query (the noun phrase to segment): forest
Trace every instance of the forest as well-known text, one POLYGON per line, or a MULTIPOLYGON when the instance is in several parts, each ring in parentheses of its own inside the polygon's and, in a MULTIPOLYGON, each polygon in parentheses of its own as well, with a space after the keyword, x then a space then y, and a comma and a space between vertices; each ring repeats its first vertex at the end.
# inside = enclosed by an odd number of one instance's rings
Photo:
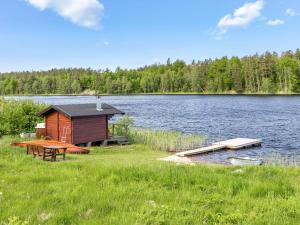
POLYGON ((171 61, 169 58, 165 64, 155 64, 135 69, 124 69, 118 68, 113 71, 108 69, 104 70, 98 70, 77 68, 54 69, 47 71, 28 71, 20 72, 0 73, 0 95, 19 95, 64 94, 128 94, 151 93, 223 93, 266 94, 285 94, 300 93, 300 48, 295 51, 287 51, 280 54, 273 52, 268 52, 242 57, 224 57, 216 59, 210 59, 199 61, 194 61, 189 64, 181 60, 171 61))

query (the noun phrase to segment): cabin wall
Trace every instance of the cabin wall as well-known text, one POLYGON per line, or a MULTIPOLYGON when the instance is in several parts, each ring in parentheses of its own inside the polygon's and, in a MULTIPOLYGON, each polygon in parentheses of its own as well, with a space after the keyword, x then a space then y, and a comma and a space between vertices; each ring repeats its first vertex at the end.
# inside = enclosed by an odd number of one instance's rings
POLYGON ((59 124, 59 141, 62 141, 68 143, 72 143, 72 121, 62 113, 59 113, 59 120, 58 118, 59 124))
POLYGON ((38 138, 39 139, 44 137, 47 136, 46 133, 46 128, 36 128, 35 132, 36 130, 36 138, 38 138))
POLYGON ((67 143, 72 143, 72 124, 71 120, 62 113, 60 113, 56 111, 53 112, 46 116, 45 122, 46 128, 46 136, 49 136, 52 140, 63 141, 67 143))
POLYGON ((81 144, 90 142, 94 142, 101 141, 107 139, 108 135, 108 131, 107 127, 108 125, 107 116, 100 116, 96 117, 85 117, 73 118, 72 122, 73 132, 73 144, 81 144))
POLYGON ((53 140, 58 140, 58 115, 59 113, 55 111, 50 114, 46 116, 45 120, 46 132, 46 136, 50 137, 53 140))

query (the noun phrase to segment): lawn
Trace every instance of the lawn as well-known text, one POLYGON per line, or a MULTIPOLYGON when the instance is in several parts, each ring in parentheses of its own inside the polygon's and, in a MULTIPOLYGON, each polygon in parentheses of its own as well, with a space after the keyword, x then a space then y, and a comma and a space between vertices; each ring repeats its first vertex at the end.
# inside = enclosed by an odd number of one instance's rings
POLYGON ((0 140, 0 224, 134 224, 138 225, 151 224, 233 224, 300 224, 300 169, 269 166, 241 168, 242 173, 235 173, 238 167, 215 165, 198 165, 194 166, 180 165, 158 161, 157 158, 167 155, 165 152, 152 150, 146 146, 142 145, 119 146, 104 148, 91 148, 91 155, 68 155, 66 162, 44 162, 26 154, 24 149, 8 146, 12 139, 5 137, 0 140))

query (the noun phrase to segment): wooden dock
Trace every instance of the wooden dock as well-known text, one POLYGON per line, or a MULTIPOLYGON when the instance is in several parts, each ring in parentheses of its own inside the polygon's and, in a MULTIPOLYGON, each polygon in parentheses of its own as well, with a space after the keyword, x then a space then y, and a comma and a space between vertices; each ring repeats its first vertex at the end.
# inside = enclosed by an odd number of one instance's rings
POLYGON ((213 145, 225 145, 226 147, 226 149, 231 149, 235 150, 244 148, 253 147, 261 145, 262 141, 261 139, 257 139, 241 138, 235 138, 237 139, 232 139, 224 141, 213 143, 213 145))
POLYGON ((188 156, 202 154, 206 153, 211 152, 228 149, 238 150, 239 149, 253 147, 261 145, 262 141, 263 140, 258 139, 239 138, 233 139, 232 139, 224 141, 218 142, 213 143, 211 146, 204 147, 197 149, 181 152, 180 152, 175 155, 183 157, 188 156))
POLYGON ((125 145, 130 144, 128 138, 129 137, 123 136, 115 136, 117 135, 113 136, 108 139, 104 140, 103 145, 105 146, 109 144, 110 143, 117 143, 121 145, 125 145))

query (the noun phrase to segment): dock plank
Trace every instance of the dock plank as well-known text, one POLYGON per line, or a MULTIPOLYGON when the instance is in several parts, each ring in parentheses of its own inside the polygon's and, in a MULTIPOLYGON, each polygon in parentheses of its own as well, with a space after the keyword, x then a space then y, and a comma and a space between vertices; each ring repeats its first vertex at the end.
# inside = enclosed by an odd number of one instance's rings
POLYGON ((210 152, 219 150, 227 148, 226 147, 226 145, 216 144, 217 145, 212 145, 210 146, 197 149, 181 152, 176 154, 177 156, 181 156, 182 157, 194 155, 210 152))
POLYGON ((234 138, 236 139, 231 139, 224 141, 216 142, 209 146, 197 149, 181 152, 177 153, 176 156, 178 156, 182 157, 195 155, 202 154, 210 152, 217 151, 221 150, 228 149, 236 150, 244 148, 256 146, 261 144, 263 140, 259 139, 239 138, 234 138))
POLYGON ((226 148, 231 149, 239 149, 247 147, 250 147, 261 144, 262 142, 262 140, 261 139, 257 139, 241 138, 234 138, 236 139, 231 139, 224 141, 213 143, 213 145, 226 145, 226 148))

